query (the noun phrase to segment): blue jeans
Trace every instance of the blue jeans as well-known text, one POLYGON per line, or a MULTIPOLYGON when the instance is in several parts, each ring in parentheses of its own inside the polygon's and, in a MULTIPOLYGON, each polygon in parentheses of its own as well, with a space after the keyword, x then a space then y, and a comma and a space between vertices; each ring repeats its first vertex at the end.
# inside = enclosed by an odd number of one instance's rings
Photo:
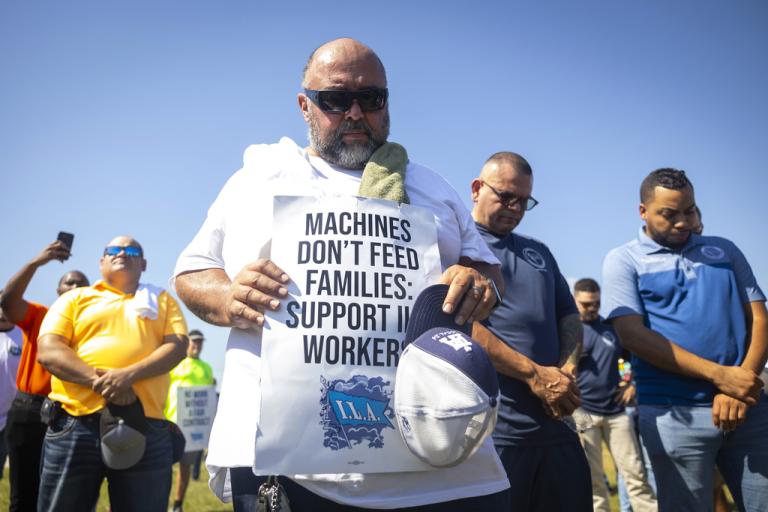
POLYGON ((80 512, 93 510, 97 502, 102 481, 107 478, 111 508, 112 512, 166 511, 171 487, 172 443, 166 421, 149 418, 144 457, 133 467, 123 470, 114 470, 106 467, 101 458, 98 413, 77 418, 62 412, 47 430, 43 446, 41 481, 37 512, 80 512))
POLYGON ((764 511, 768 500, 768 399, 763 395, 756 405, 748 409, 746 421, 733 432, 725 433, 713 426, 711 407, 663 406, 639 405, 640 431, 656 477, 657 492, 660 512, 675 511, 708 512, 713 510, 713 473, 716 464, 729 488, 739 509, 750 512, 764 511))

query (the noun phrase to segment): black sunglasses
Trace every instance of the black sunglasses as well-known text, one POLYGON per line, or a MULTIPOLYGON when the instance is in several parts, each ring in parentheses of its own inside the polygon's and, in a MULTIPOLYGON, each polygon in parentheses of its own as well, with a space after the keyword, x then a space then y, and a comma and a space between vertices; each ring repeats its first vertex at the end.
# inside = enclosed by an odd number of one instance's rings
POLYGON ((532 197, 523 198, 511 192, 500 192, 485 181, 480 181, 485 185, 489 187, 497 196, 503 207, 507 208, 512 205, 522 202, 523 209, 530 212, 533 208, 540 203, 532 197))
POLYGON ((127 257, 142 257, 142 252, 140 248, 133 246, 107 246, 104 250, 104 255, 113 257, 118 255, 123 251, 127 257))
POLYGON ((354 101, 356 101, 362 111, 367 112, 375 111, 383 109, 386 104, 388 96, 388 90, 385 88, 377 88, 376 87, 356 91, 334 90, 318 90, 304 89, 304 93, 322 110, 326 112, 343 113, 351 109, 354 101))

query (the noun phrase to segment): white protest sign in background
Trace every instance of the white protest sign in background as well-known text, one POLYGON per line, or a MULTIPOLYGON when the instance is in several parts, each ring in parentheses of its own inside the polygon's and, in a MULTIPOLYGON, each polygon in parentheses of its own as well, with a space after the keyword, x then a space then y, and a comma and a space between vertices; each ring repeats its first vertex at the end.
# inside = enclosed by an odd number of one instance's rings
POLYGON ((289 297, 277 312, 268 312, 262 339, 261 407, 254 468, 260 474, 338 473, 359 472, 367 473, 424 470, 432 469, 413 456, 402 441, 392 407, 395 374, 402 347, 409 310, 421 290, 437 281, 441 272, 434 215, 427 210, 390 201, 349 196, 299 197, 277 196, 275 200, 271 259, 290 276, 289 297))
POLYGON ((215 386, 191 386, 187 387, 179 387, 177 391, 177 424, 183 432, 186 441, 185 452, 198 451, 207 448, 213 421, 216 412, 217 398, 215 386))

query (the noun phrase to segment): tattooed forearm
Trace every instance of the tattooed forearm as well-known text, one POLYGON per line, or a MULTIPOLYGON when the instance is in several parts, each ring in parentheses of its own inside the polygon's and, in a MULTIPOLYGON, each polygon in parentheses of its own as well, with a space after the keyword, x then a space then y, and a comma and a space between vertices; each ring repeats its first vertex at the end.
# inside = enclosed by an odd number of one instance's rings
POLYGON ((567 364, 571 364, 574 366, 578 366, 580 356, 583 342, 583 329, 578 314, 573 314, 563 317, 558 324, 558 332, 560 340, 560 354, 558 367, 567 364))

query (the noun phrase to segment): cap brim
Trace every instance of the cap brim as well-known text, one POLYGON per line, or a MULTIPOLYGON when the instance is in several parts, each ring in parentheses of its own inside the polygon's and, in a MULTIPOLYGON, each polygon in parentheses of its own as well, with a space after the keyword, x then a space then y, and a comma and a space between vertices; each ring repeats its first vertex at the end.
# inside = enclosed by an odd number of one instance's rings
POLYGON ((101 448, 102 458, 104 462, 109 468, 119 470, 130 468, 138 463, 143 457, 146 445, 146 439, 143 434, 125 424, 122 424, 115 427, 101 437, 101 448))
POLYGON ((466 321, 462 326, 455 322, 455 314, 446 314, 442 309, 449 287, 443 283, 426 287, 418 296, 412 308, 407 327, 404 343, 405 347, 431 328, 450 328, 471 336, 472 325, 466 321))

